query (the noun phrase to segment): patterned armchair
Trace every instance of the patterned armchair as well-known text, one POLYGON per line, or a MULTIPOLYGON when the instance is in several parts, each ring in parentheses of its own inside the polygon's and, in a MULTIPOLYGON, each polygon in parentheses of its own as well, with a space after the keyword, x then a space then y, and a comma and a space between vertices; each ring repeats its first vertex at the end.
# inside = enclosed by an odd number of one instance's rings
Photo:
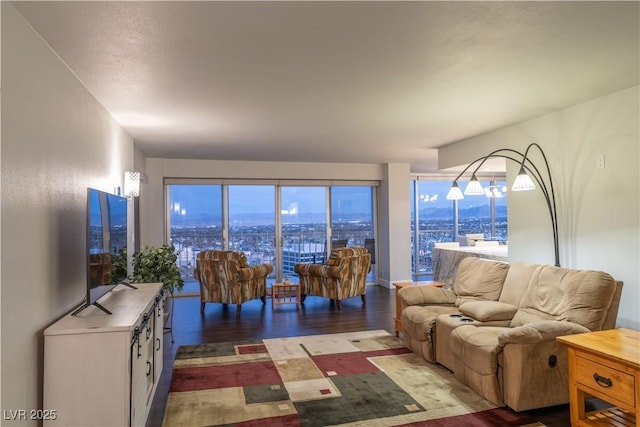
POLYGON ((213 302, 227 304, 237 304, 237 315, 240 316, 242 303, 255 299, 260 298, 264 304, 266 300, 266 278, 273 270, 271 263, 254 266, 249 266, 244 253, 233 251, 208 250, 200 252, 197 256, 194 275, 200 284, 201 312, 204 312, 205 302, 213 302))
POLYGON ((302 302, 308 295, 325 297, 336 301, 338 310, 342 310, 342 300, 348 298, 360 295, 364 304, 366 304, 366 279, 371 263, 371 257, 368 251, 362 247, 346 247, 332 250, 327 265, 309 264, 296 264, 293 269, 299 276, 301 288, 302 302))

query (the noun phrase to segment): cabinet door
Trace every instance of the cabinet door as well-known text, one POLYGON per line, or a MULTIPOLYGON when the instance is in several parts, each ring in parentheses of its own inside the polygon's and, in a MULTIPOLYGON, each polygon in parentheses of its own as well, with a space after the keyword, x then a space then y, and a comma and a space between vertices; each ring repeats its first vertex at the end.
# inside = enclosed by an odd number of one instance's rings
POLYGON ((149 317, 145 315, 144 321, 139 327, 137 337, 134 341, 131 350, 132 365, 131 380, 132 387, 131 398, 131 426, 144 426, 147 414, 147 404, 149 392, 148 377, 148 373, 154 368, 150 364, 150 357, 153 358, 153 351, 152 340, 149 334, 148 330, 149 317))
POLYGON ((156 312, 155 344, 154 369, 154 380, 157 382, 161 374, 163 367, 163 350, 164 328, 164 315, 165 311, 164 309, 166 298, 163 296, 157 305, 156 312))
POLYGON ((145 371, 146 383, 146 393, 147 399, 149 399, 153 390, 155 373, 154 362, 156 342, 155 337, 155 323, 156 325, 155 309, 149 313, 149 319, 146 327, 144 337, 145 335, 146 357, 145 371))

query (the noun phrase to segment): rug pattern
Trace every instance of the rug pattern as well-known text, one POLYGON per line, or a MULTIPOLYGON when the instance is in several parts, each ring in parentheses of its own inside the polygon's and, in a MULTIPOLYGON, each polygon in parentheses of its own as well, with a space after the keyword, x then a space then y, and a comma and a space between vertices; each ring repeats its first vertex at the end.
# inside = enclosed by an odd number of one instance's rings
POLYGON ((164 427, 195 426, 421 426, 542 426, 529 416, 494 406, 457 381, 451 372, 439 366, 428 363, 405 348, 400 340, 384 330, 186 346, 178 349, 163 423, 164 427))

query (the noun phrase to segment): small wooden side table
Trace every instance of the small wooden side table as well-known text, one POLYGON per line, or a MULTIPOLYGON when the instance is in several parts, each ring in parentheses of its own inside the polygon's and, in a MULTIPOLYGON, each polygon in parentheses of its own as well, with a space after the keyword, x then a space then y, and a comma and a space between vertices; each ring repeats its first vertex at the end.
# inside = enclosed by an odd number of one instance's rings
POLYGON ((607 425, 640 427, 639 409, 640 405, 640 332, 628 329, 613 329, 602 331, 557 337, 557 341, 568 346, 570 415, 572 426, 603 426, 607 425), (586 412, 584 402, 586 394, 596 397, 616 406, 602 410, 586 412))
POLYGON ((294 304, 298 305, 302 302, 300 300, 301 292, 299 284, 285 283, 276 283, 271 287, 272 306, 272 310, 276 305, 285 304, 294 304))
POLYGON ((402 310, 401 301, 398 295, 398 291, 404 287, 417 286, 431 286, 444 287, 446 284, 442 282, 434 281, 420 281, 416 282, 412 281, 404 281, 400 282, 394 282, 393 285, 395 286, 396 294, 396 314, 394 320, 394 331, 397 338, 400 332, 402 332, 401 313, 402 310))

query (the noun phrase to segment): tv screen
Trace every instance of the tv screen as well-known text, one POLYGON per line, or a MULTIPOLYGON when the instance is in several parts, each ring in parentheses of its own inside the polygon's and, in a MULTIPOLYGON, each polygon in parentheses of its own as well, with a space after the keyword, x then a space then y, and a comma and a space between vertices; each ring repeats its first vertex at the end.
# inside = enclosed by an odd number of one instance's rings
POLYGON ((87 251, 86 255, 87 263, 87 292, 85 302, 74 314, 76 314, 89 305, 95 305, 107 312, 109 312, 96 301, 126 278, 126 253, 128 232, 127 227, 127 199, 95 189, 89 188, 87 192, 87 251))

